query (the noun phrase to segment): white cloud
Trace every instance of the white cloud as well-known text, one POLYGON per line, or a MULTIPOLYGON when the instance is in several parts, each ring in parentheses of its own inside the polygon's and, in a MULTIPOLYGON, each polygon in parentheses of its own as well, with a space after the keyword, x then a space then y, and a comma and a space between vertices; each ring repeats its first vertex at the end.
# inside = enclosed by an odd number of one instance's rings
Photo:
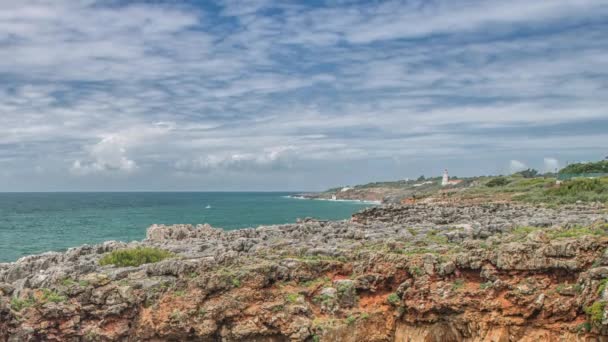
MULTIPOLYGON (((156 1, 122 5, 114 2, 54 0, 0 1, 0 116, 0 160, 9 175, 41 166, 45 175, 70 171, 74 174, 136 174, 130 181, 139 182, 143 173, 154 174, 150 179, 163 179, 177 171, 208 175, 228 170, 234 183, 256 170, 272 171, 287 177, 303 166, 316 165, 316 174, 301 181, 315 183, 329 165, 370 164, 369 168, 354 168, 352 173, 364 173, 374 180, 390 174, 386 167, 374 167, 375 159, 410 160, 423 156, 438 160, 476 155, 494 159, 498 165, 519 152, 525 160, 539 160, 549 154, 566 161, 583 152, 587 160, 604 147, 607 137, 605 109, 608 105, 605 94, 608 42, 604 39, 606 6, 603 0, 508 1, 404 1, 362 2, 331 1, 319 6, 262 0, 246 1, 218 1, 220 13, 182 3, 156 1), (275 146, 290 146, 284 151, 275 146)), ((472 173, 485 172, 471 167, 472 173)))
POLYGON ((515 173, 524 170, 528 168, 525 163, 522 162, 517 160, 511 160, 509 164, 509 169, 510 173, 515 173))
POLYGON ((250 171, 264 171, 286 169, 290 168, 292 162, 295 157, 294 148, 288 146, 286 147, 278 147, 266 150, 259 153, 234 153, 223 155, 209 155, 205 157, 201 157, 191 160, 181 160, 177 162, 175 166, 178 171, 183 172, 216 172, 233 171, 237 172, 250 171))
POLYGON ((546 157, 543 159, 544 165, 544 172, 555 172, 559 170, 559 162, 556 158, 546 157))
POLYGON ((89 152, 91 161, 83 162, 79 160, 74 161, 70 170, 73 174, 83 175, 101 172, 132 172, 137 168, 137 164, 132 160, 127 157, 126 140, 119 136, 108 136, 103 138, 100 142, 90 147, 89 152))

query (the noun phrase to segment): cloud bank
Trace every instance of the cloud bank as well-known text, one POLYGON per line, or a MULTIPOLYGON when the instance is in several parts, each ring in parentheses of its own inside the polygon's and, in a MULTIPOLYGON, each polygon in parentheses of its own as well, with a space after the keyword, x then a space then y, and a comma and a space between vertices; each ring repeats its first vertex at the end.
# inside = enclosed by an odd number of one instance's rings
POLYGON ((505 159, 547 171, 556 169, 559 162, 602 158, 608 138, 607 55, 608 4, 605 0, 503 1, 462 0, 353 2, 323 1, 314 4, 265 1, 167 2, 27 0, 0 3, 0 191, 105 189, 256 190, 279 189, 317 189, 338 184, 439 174, 447 166, 452 174, 502 173, 505 159))

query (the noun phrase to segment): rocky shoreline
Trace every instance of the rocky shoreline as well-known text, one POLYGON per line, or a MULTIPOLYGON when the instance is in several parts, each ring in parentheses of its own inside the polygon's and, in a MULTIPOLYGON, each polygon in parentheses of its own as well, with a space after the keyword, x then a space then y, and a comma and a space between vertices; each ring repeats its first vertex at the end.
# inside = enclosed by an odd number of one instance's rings
POLYGON ((556 207, 488 203, 483 205, 429 204, 374 207, 355 214, 351 220, 335 221, 302 220, 296 223, 233 231, 218 230, 206 225, 151 226, 144 241, 131 243, 115 242, 73 248, 64 253, 49 253, 21 258, 17 262, 0 264, 0 340, 13 341, 167 341, 471 341, 526 340, 584 341, 608 337, 608 316, 605 305, 608 300, 608 212, 604 206, 579 205, 556 207), (127 267, 101 266, 99 260, 112 251, 146 246, 169 251, 175 256, 155 263, 127 267))

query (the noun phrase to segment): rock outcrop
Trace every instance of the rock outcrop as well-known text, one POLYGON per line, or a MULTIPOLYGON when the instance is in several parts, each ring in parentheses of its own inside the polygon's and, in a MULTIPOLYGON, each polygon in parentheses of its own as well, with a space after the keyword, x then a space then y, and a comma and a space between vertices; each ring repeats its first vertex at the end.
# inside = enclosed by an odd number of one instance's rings
POLYGON ((384 206, 365 210, 349 220, 329 222, 306 219, 297 223, 224 232, 206 225, 151 226, 144 241, 128 243, 113 242, 27 257, 12 263, 0 264, 0 341, 164 341, 516 341, 584 341, 608 339, 608 253, 608 212, 602 206, 574 206, 554 208, 507 204, 471 205, 384 206), (175 256, 158 262, 128 267, 100 266, 99 259, 113 251, 146 246, 170 251, 175 256))

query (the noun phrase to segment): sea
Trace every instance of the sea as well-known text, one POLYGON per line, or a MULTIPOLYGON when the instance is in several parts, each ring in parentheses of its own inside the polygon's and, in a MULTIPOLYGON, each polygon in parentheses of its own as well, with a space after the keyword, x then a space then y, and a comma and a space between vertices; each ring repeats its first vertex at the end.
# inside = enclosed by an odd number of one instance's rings
POLYGON ((144 239, 147 228, 153 224, 199 224, 208 223, 215 227, 228 230, 294 222, 299 218, 311 217, 319 219, 336 220, 349 218, 352 214, 375 204, 363 202, 307 200, 292 198, 293 193, 265 192, 184 192, 172 193, 164 192, 80 193, 0 193, 0 262, 12 262, 23 256, 51 251, 61 251, 84 244, 94 244, 109 240, 130 241, 144 239))

